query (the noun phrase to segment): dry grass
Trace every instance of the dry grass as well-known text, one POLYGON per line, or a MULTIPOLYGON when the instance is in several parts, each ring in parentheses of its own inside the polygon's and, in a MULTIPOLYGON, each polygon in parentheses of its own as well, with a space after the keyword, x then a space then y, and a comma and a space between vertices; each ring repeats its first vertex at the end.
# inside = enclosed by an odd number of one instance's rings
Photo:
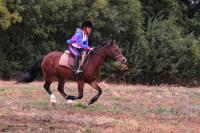
MULTIPOLYGON (((139 133, 200 133, 200 88, 172 87, 174 86, 146 86, 138 85, 134 86, 130 85, 119 85, 99 83, 103 90, 103 93, 97 102, 89 106, 87 104, 92 97, 96 94, 96 91, 89 86, 85 84, 84 98, 73 103, 69 104, 64 100, 57 90, 57 83, 53 83, 51 87, 58 100, 58 102, 55 108, 49 103, 49 97, 43 88, 43 82, 35 82, 28 84, 17 84, 13 81, 8 82, 4 81, 0 81, 0 132, 31 132, 36 133, 40 132, 75 133, 132 133, 130 132, 139 133)), ((65 91, 71 95, 77 95, 77 85, 73 82, 65 84, 65 91)))

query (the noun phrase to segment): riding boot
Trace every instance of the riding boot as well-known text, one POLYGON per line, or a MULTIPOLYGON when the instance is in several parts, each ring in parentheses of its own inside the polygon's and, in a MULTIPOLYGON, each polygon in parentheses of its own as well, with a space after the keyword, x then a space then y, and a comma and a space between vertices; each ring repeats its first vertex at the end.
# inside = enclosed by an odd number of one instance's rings
POLYGON ((81 57, 77 56, 76 55, 74 63, 74 67, 73 72, 74 70, 75 75, 77 75, 83 72, 80 68, 79 63, 80 65, 79 60, 79 58, 81 57))

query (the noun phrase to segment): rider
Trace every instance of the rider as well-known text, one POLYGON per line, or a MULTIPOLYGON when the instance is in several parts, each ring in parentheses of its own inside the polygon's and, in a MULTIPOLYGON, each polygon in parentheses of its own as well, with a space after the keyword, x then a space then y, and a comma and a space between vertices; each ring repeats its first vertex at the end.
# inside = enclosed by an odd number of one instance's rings
POLYGON ((72 39, 67 40, 66 43, 69 44, 68 47, 71 54, 75 56, 74 65, 73 72, 74 70, 75 75, 76 75, 83 72, 80 68, 79 64, 79 60, 81 56, 81 54, 84 50, 85 51, 93 50, 93 48, 90 48, 88 44, 88 37, 92 29, 91 29, 93 24, 92 23, 91 21, 84 21, 81 28, 77 28, 75 34, 70 38, 72 39))

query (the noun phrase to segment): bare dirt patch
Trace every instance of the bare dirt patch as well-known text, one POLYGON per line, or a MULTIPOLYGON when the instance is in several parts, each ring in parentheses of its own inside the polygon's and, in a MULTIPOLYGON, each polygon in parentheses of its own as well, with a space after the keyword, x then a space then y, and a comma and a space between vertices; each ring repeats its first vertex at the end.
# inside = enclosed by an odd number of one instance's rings
MULTIPOLYGON (((103 88, 103 93, 97 102, 89 106, 87 104, 92 97, 96 94, 96 91, 89 86, 85 84, 84 98, 73 103, 67 103, 62 97, 57 90, 57 82, 53 83, 51 87, 58 100, 55 109, 49 102, 49 97, 43 88, 43 82, 35 82, 28 84, 15 84, 15 81, 0 81, 0 132, 31 132, 36 133, 40 132, 77 133, 128 133, 132 132, 137 133, 199 133, 200 129, 200 88, 172 87, 174 86, 146 86, 138 85, 134 86, 130 85, 123 85, 107 84, 103 82, 99 84, 103 88)), ((73 82, 65 84, 65 91, 71 95, 77 95, 77 85, 73 82)))

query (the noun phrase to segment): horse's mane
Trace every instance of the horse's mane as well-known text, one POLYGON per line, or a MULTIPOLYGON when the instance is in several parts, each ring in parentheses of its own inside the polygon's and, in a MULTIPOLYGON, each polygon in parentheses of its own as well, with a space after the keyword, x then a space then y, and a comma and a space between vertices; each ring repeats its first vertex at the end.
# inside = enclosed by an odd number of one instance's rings
POLYGON ((95 47, 94 48, 94 52, 87 52, 87 55, 85 60, 88 60, 89 59, 89 55, 93 55, 95 53, 98 55, 95 51, 96 51, 100 48, 104 46, 109 45, 111 43, 109 41, 105 41, 99 45, 95 47))
POLYGON ((94 50, 96 50, 104 46, 109 44, 109 41, 104 41, 104 42, 94 48, 94 50))

